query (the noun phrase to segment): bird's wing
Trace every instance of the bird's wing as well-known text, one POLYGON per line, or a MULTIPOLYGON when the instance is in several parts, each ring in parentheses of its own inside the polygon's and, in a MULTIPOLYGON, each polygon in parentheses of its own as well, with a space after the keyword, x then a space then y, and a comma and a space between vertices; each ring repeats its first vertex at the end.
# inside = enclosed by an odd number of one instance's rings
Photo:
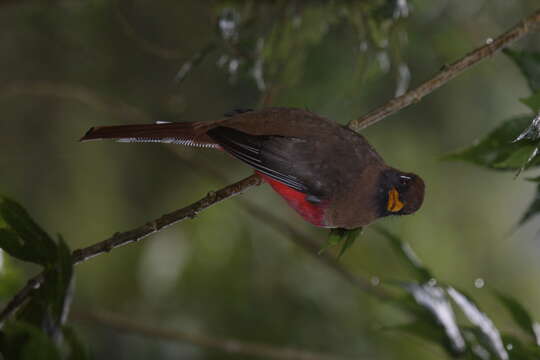
POLYGON ((313 154, 313 145, 306 140, 298 138, 275 135, 252 135, 229 127, 219 126, 208 131, 207 135, 227 152, 233 156, 249 165, 261 173, 298 191, 311 195, 315 199, 322 196, 324 192, 319 181, 314 180, 316 174, 312 174, 317 168, 313 154))

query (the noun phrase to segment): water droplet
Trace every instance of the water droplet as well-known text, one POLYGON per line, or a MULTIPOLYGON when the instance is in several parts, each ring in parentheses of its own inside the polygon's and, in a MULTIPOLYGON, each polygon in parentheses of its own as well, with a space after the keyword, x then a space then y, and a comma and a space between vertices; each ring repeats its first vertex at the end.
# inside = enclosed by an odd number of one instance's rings
POLYGON ((297 15, 293 17, 292 22, 293 28, 299 28, 301 26, 302 22, 302 17, 297 15))
POLYGON ((506 345, 506 349, 509 351, 511 351, 513 348, 513 344, 510 343, 506 345))
POLYGON ((222 35, 225 40, 232 40, 237 38, 238 34, 238 25, 240 18, 238 12, 231 8, 224 8, 220 16, 218 21, 218 25, 222 35))
POLYGON ((380 283, 380 278, 376 276, 372 276, 370 280, 372 285, 374 286, 378 286, 380 283))
POLYGON ((398 97, 404 94, 407 90, 410 82, 411 77, 411 73, 406 63, 401 63, 398 68, 397 87, 396 85, 395 97, 398 97))
POLYGON ((368 42, 366 41, 362 41, 359 46, 359 48, 360 52, 364 52, 368 50, 368 42))
POLYGON ((229 73, 234 74, 235 74, 238 69, 239 65, 240 65, 240 61, 237 59, 231 59, 229 63, 229 68, 228 66, 229 73))
POLYGON ((431 286, 436 286, 437 284, 437 280, 433 278, 432 278, 428 281, 428 285, 431 286))
POLYGON ((221 55, 216 62, 218 67, 222 67, 227 63, 229 59, 227 55, 221 55))
POLYGON ((407 0, 396 0, 396 6, 394 10, 393 17, 396 19, 402 17, 407 17, 409 14, 409 9, 408 5, 407 0))
POLYGON ((380 69, 385 73, 389 71, 390 67, 390 60, 388 55, 387 52, 383 51, 380 51, 376 56, 380 69))
POLYGON ((477 278, 474 282, 474 286, 477 288, 483 288, 485 285, 485 281, 481 278, 477 278))
POLYGON ((493 39, 491 38, 487 38, 485 42, 488 46, 489 45, 493 43, 493 39))
POLYGON ((175 82, 180 82, 184 80, 184 79, 191 70, 193 65, 192 62, 185 62, 177 73, 174 79, 175 82))
POLYGON ((264 38, 259 38, 256 44, 257 58, 252 69, 252 75, 255 80, 257 86, 260 91, 264 91, 266 89, 266 85, 264 77, 264 68, 262 52, 264 47, 264 38))

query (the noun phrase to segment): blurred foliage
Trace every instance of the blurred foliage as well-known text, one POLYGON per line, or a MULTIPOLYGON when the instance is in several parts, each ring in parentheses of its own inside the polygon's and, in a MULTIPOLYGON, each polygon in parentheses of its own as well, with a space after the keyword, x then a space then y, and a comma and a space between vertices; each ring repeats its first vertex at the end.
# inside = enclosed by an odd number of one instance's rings
MULTIPOLYGON (((217 25, 219 39, 214 40, 180 68, 177 80, 183 81, 188 74, 205 57, 213 51, 220 53, 217 63, 235 81, 239 77, 251 77, 259 90, 269 96, 285 87, 294 88, 306 74, 308 58, 312 53, 312 49, 321 43, 333 28, 339 28, 347 37, 351 37, 356 44, 349 50, 356 56, 358 75, 375 77, 394 68, 397 80, 396 91, 401 93, 405 91, 410 79, 408 68, 401 58, 400 49, 405 43, 406 36, 401 21, 408 16, 410 10, 407 1, 380 0, 362 1, 263 1, 243 0, 239 1, 218 1, 215 6, 218 14, 217 25), (368 58, 378 58, 378 64, 367 64, 368 58)), ((267 98, 262 101, 271 102, 267 98)))
POLYGON ((0 223, 2 227, 0 234, 0 247, 9 254, 18 259, 43 265, 43 284, 34 288, 29 300, 18 310, 16 317, 3 327, 0 337, 0 352, 5 359, 22 360, 27 360, 39 358, 45 360, 66 358, 71 360, 86 359, 86 355, 73 332, 63 327, 69 310, 73 277, 73 264, 70 251, 63 239, 59 237, 58 241, 54 241, 47 234, 29 215, 23 207, 11 199, 4 197, 0 197, 0 223), (66 343, 68 347, 68 352, 63 350, 64 331, 68 334, 66 343), (66 353, 65 357, 60 354, 66 353))
MULTIPOLYGON (((75 141, 91 125, 160 119, 203 120, 217 117, 229 108, 262 105, 308 106, 343 122, 406 90, 413 73, 416 82, 504 30, 538 6, 537 1, 509 2, 501 0, 471 2, 378 0, 340 1, 213 1, 212 5, 194 1, 138 2, 93 0, 43 3, 28 1, 0 5, 1 64, 5 70, 0 76, 3 119, 0 123, 2 190, 27 205, 46 228, 62 229, 72 248, 93 242, 198 198, 216 185, 209 172, 237 178, 242 168, 213 154, 182 149, 179 157, 173 147, 106 144, 82 146, 75 141)), ((399 113, 402 121, 389 120, 367 130, 370 140, 389 162, 425 175, 428 191, 423 211, 416 216, 384 221, 384 228, 356 239, 355 233, 328 233, 307 227, 264 189, 249 196, 313 238, 341 244, 342 264, 356 274, 372 273, 371 283, 392 292, 391 301, 372 301, 293 246, 279 241, 285 237, 264 220, 260 223, 233 200, 209 210, 196 219, 156 235, 156 239, 123 249, 81 267, 75 302, 80 312, 103 308, 136 316, 143 323, 154 323, 224 337, 376 359, 428 359, 460 356, 467 359, 538 359, 537 320, 538 280, 537 246, 526 241, 507 243, 499 239, 528 196, 527 182, 517 191, 497 177, 433 161, 440 153, 470 140, 470 135, 494 126, 494 119, 506 119, 476 145, 448 156, 491 169, 514 171, 538 169, 538 133, 531 114, 516 117, 521 101, 535 113, 539 108, 538 53, 528 50, 507 50, 508 58, 516 63, 532 91, 526 96, 512 67, 499 58, 474 69, 416 106, 399 113), (465 290, 479 274, 506 292, 482 292, 484 279, 473 287, 475 301, 465 290), (370 241, 380 235, 389 241, 370 241)), ((70 319, 72 327, 66 327, 73 273, 69 249, 62 239, 53 239, 14 201, 2 197, 0 209, 0 247, 13 257, 1 256, 0 294, 5 302, 24 282, 24 274, 36 270, 15 259, 32 262, 45 270, 45 285, 33 291, 32 299, 3 327, 0 344, 4 359, 86 359, 88 346, 100 358, 161 359, 192 358, 219 359, 245 357, 168 342, 134 339, 120 332, 70 319)), ((521 223, 540 211, 539 193, 521 223)))
MULTIPOLYGON (((495 170, 517 170, 518 175, 524 170, 534 169, 540 165, 539 149, 540 145, 540 113, 509 119, 489 133, 482 139, 466 149, 448 155, 444 158, 451 160, 460 160, 469 162, 495 170)), ((530 90, 535 93, 521 101, 535 113, 540 109, 540 53, 524 51, 514 51, 507 48, 504 52, 513 60, 527 80, 530 90)), ((536 199, 531 204, 521 219, 520 224, 524 223, 540 211, 540 205, 536 199)), ((538 192, 535 198, 540 196, 538 192)))

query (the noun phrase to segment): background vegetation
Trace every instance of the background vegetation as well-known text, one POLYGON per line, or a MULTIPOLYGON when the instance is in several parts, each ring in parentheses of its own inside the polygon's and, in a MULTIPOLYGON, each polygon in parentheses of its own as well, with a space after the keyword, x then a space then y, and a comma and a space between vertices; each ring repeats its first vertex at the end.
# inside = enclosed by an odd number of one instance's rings
MULTIPOLYGON (((0 140, 0 192, 21 204, 51 237, 42 234, 26 218, 22 210, 6 199, 2 199, 0 228, 19 234, 41 234, 40 251, 25 258, 48 268, 54 290, 46 289, 34 298, 48 300, 17 316, 28 322, 48 325, 48 334, 57 339, 70 271, 67 247, 54 235, 60 233, 71 250, 89 245, 195 201, 209 192, 250 174, 249 169, 222 154, 204 150, 151 144, 81 143, 76 141, 90 126, 169 120, 180 121, 211 120, 234 108, 254 108, 271 105, 305 107, 344 124, 436 73, 439 69, 511 27, 539 6, 535 0, 415 1, 171 1, 75 1, 3 2, 0 6, 0 140)), ((537 175, 533 171, 514 177, 535 146, 535 138, 509 152, 521 151, 507 167, 511 172, 498 172, 464 162, 441 161, 445 155, 467 146, 510 118, 523 115, 522 127, 506 134, 501 144, 507 144, 532 122, 536 99, 527 106, 518 100, 538 92, 537 75, 515 65, 511 56, 499 55, 472 69, 422 101, 362 131, 390 165, 420 174, 427 183, 426 203, 417 215, 383 220, 378 224, 409 243, 425 266, 418 270, 397 250, 402 245, 369 227, 340 261, 348 270, 386 288, 401 301, 388 302, 362 292, 290 241, 288 236, 232 199, 201 213, 196 219, 174 226, 144 241, 77 266, 73 302, 64 337, 73 358, 83 358, 80 342, 95 358, 224 359, 253 358, 165 338, 153 330, 142 334, 121 321, 126 318, 144 327, 159 328, 362 359, 434 359, 461 352, 454 342, 434 337, 443 330, 404 294, 432 278, 469 295, 505 335, 504 344, 512 359, 538 357, 530 319, 540 319, 538 218, 517 226, 535 195, 536 184, 523 179, 537 175)), ((48 339, 14 321, 1 338, 5 359, 48 356, 48 339), (35 343, 26 354, 19 352, 28 337, 35 343)), ((241 196, 259 205, 311 238, 323 243, 329 233, 305 223, 264 185, 241 196)), ((5 302, 41 268, 1 253, 0 296, 5 302)), ((459 294, 455 310, 466 341, 483 347, 494 358, 504 358, 459 309, 459 294)), ((511 48, 539 51, 539 35, 535 33, 511 48)), ((470 152, 468 160, 485 166, 495 164, 470 152)), ((464 356, 483 358, 471 351, 464 356)))

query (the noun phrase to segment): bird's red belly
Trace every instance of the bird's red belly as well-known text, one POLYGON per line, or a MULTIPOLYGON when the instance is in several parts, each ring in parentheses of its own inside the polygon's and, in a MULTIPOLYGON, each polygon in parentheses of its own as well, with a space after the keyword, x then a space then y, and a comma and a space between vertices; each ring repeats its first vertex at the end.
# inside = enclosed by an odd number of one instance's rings
POLYGON ((257 172, 260 177, 269 184, 279 195, 307 221, 316 226, 325 226, 324 217, 324 206, 321 204, 314 204, 306 200, 306 194, 303 193, 291 188, 284 184, 275 180, 268 176, 257 172))

